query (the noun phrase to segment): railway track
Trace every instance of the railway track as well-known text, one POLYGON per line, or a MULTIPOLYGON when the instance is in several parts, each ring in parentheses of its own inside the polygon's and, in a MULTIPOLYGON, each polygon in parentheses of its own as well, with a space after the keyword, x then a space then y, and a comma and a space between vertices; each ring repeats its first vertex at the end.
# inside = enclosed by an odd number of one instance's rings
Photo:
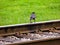
POLYGON ((43 22, 39 23, 35 23, 29 24, 20 25, 6 26, 1 26, 0 29, 0 45, 60 45, 60 41, 59 43, 60 39, 60 21, 52 21, 50 22, 51 21, 47 22, 41 23, 43 22))

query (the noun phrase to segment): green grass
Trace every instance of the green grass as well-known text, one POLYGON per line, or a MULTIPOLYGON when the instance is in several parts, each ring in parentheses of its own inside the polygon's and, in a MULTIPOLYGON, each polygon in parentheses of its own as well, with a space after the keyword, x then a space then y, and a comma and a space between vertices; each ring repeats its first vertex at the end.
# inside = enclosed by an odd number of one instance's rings
POLYGON ((46 21, 51 20, 55 20, 60 19, 60 0, 0 0, 0 25, 4 25, 15 24, 28 23, 31 21, 29 19, 31 12, 36 12, 36 18, 37 16, 36 21, 37 22, 44 21, 48 20, 46 21))

